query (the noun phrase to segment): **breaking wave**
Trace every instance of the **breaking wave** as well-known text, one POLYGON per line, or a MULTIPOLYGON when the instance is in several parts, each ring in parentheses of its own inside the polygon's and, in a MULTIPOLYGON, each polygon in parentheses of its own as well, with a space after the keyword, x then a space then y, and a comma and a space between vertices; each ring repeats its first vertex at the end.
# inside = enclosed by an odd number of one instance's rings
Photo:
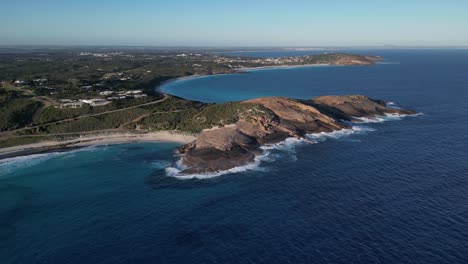
POLYGON ((401 107, 399 107, 395 102, 389 101, 391 102, 387 102, 386 105, 387 107, 397 109, 401 109, 401 107))
POLYGON ((328 139, 339 139, 354 134, 364 133, 376 130, 371 128, 363 126, 355 126, 349 129, 344 129, 337 131, 308 134, 303 138, 288 138, 278 143, 265 145, 261 147, 263 153, 255 157, 254 161, 245 165, 232 168, 227 170, 209 173, 185 174, 181 172, 189 167, 187 167, 182 164, 182 158, 178 160, 174 166, 165 168, 166 174, 168 176, 183 180, 194 179, 207 179, 217 177, 223 175, 251 171, 267 171, 267 168, 261 166, 262 163, 271 163, 279 159, 284 159, 286 158, 292 161, 296 161, 297 159, 295 151, 297 146, 307 144, 316 144, 324 141, 328 139))
POLYGON ((16 171, 19 169, 22 169, 34 166, 61 154, 62 153, 56 152, 52 152, 54 153, 36 154, 32 155, 15 157, 6 159, 0 160, 0 176, 7 175, 16 171))
POLYGON ((78 151, 89 151, 95 149, 92 147, 86 147, 88 148, 83 148, 75 150, 69 151, 63 151, 51 152, 14 157, 0 160, 0 177, 16 172, 18 170, 27 168, 35 166, 53 158, 61 156, 71 156, 75 155, 78 151))
POLYGON ((254 161, 250 163, 245 165, 232 168, 227 170, 209 173, 192 174, 188 174, 180 173, 184 170, 188 168, 182 164, 182 159, 178 160, 175 166, 166 168, 166 175, 174 177, 178 179, 184 180, 195 179, 207 179, 216 177, 227 174, 238 173, 248 171, 266 171, 259 166, 262 160, 266 155, 265 153, 256 157, 255 157, 254 161))
POLYGON ((315 143, 323 142, 327 140, 328 139, 338 139, 349 136, 355 134, 363 134, 369 132, 376 131, 374 130, 376 129, 365 126, 362 126, 356 125, 349 129, 346 129, 338 130, 330 132, 324 132, 309 134, 305 136, 310 140, 315 143))
MULTIPOLYGON (((174 167, 165 167, 166 175, 180 179, 206 179, 216 177, 227 174, 238 173, 248 171, 264 171, 267 169, 259 166, 264 162, 270 163, 280 159, 286 158, 292 161, 296 161, 297 159, 295 151, 298 145, 319 143, 330 139, 335 140, 346 138, 354 134, 364 134, 377 130, 367 126, 359 125, 365 123, 379 123, 387 121, 391 121, 400 120, 405 117, 410 116, 418 116, 423 114, 421 113, 415 114, 385 114, 384 116, 366 117, 352 117, 357 121, 349 122, 352 126, 352 128, 333 131, 308 134, 303 138, 288 138, 285 140, 275 144, 269 144, 261 147, 263 153, 255 158, 253 162, 245 165, 236 167, 226 170, 212 173, 192 174, 186 174, 180 173, 187 168, 182 163, 182 158, 178 160, 174 167)), ((388 102, 387 106, 398 109, 398 106, 392 102, 388 102)))
POLYGON ((389 121, 393 121, 400 120, 405 117, 412 116, 418 116, 422 115, 422 113, 410 114, 392 114, 388 113, 382 116, 366 117, 360 117, 352 116, 353 119, 358 120, 359 123, 379 123, 389 121))

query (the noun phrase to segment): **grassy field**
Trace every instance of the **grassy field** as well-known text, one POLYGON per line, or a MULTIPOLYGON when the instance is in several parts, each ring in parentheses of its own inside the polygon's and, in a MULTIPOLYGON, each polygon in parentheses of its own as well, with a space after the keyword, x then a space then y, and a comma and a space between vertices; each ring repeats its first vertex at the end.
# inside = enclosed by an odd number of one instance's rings
MULTIPOLYGON (((16 133, 16 135, 29 135, 52 134, 95 131, 101 130, 118 129, 130 131, 137 129, 144 131, 167 130, 177 130, 191 132, 199 132, 203 129, 235 123, 241 118, 247 119, 251 116, 258 115, 259 112, 264 113, 269 111, 260 105, 240 103, 208 104, 187 100, 169 95, 167 99, 159 103, 101 115, 72 119, 65 122, 56 122, 49 124, 41 124, 33 129, 25 129, 16 133)), ((48 111, 44 111, 42 115, 49 115, 48 111)))
POLYGON ((30 96, 25 96, 24 94, 14 90, 4 89, 0 89, 0 131, 10 130, 22 127, 30 124, 33 120, 34 113, 42 106, 42 103, 34 99, 30 96))

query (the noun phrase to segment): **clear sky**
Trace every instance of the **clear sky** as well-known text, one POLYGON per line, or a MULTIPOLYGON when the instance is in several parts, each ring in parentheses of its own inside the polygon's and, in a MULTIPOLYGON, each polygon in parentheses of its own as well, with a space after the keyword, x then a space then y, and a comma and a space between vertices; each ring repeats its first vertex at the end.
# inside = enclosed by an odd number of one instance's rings
POLYGON ((271 46, 376 45, 392 44, 397 45, 468 45, 468 0, 312 0, 216 0, 50 0, 0 0, 0 45, 29 44, 80 45, 193 46, 271 46))

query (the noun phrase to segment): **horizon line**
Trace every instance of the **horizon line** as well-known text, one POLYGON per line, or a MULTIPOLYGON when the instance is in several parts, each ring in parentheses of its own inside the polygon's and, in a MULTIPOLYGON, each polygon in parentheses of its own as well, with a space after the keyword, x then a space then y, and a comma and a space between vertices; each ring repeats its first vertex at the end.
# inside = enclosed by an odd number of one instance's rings
POLYGON ((285 49, 290 48, 294 49, 307 48, 468 48, 468 44, 466 45, 397 45, 393 44, 375 45, 116 45, 108 44, 104 45, 94 44, 0 44, 0 48, 21 47, 93 47, 123 47, 148 48, 250 48, 281 48, 285 49))

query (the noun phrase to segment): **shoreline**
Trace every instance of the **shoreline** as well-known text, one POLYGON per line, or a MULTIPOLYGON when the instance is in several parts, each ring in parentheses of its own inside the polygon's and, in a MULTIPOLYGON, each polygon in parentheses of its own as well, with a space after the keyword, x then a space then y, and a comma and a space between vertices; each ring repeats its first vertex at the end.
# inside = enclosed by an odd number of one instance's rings
MULTIPOLYGON (((239 74, 244 72, 241 71, 233 71, 235 72, 227 73, 220 73, 210 74, 200 75, 200 74, 185 76, 177 77, 170 79, 167 80, 154 87, 154 90, 162 94, 168 94, 173 96, 177 96, 178 95, 173 95, 165 92, 161 90, 162 87, 174 82, 199 78, 203 78, 213 76, 217 76, 235 74, 239 74)), ((247 70, 246 72, 243 73, 247 73, 247 70)))
POLYGON ((277 69, 291 69, 298 68, 315 67, 334 66, 345 66, 343 65, 321 64, 304 64, 302 65, 276 65, 266 66, 252 67, 248 67, 238 68, 238 72, 249 72, 258 70, 277 69))
POLYGON ((125 133, 105 134, 89 136, 81 136, 75 139, 60 141, 56 141, 52 140, 29 144, 15 146, 0 149, 0 160, 22 156, 52 152, 63 152, 82 148, 92 146, 109 145, 130 143, 153 142, 171 142, 184 144, 189 143, 196 139, 196 136, 186 133, 175 131, 157 131, 159 132, 143 133, 125 133))
POLYGON ((164 94, 163 90, 162 92, 161 89, 162 87, 170 83, 181 80, 185 80, 199 77, 208 76, 210 75, 191 75, 189 76, 183 76, 169 79, 159 84, 154 87, 154 91, 164 94))
MULTIPOLYGON (((344 65, 320 64, 305 64, 301 65, 271 65, 267 66, 249 67, 236 68, 232 70, 232 72, 223 73, 207 74, 198 74, 187 76, 183 76, 169 79, 155 86, 154 89, 157 92, 165 94, 166 92, 162 91, 161 87, 162 88, 167 85, 174 82, 199 78, 214 76, 226 75, 235 74, 240 74, 247 73, 259 70, 278 69, 290 69, 308 67, 313 67, 336 66, 347 66, 344 65)), ((177 96, 176 94, 172 96, 177 96)))

